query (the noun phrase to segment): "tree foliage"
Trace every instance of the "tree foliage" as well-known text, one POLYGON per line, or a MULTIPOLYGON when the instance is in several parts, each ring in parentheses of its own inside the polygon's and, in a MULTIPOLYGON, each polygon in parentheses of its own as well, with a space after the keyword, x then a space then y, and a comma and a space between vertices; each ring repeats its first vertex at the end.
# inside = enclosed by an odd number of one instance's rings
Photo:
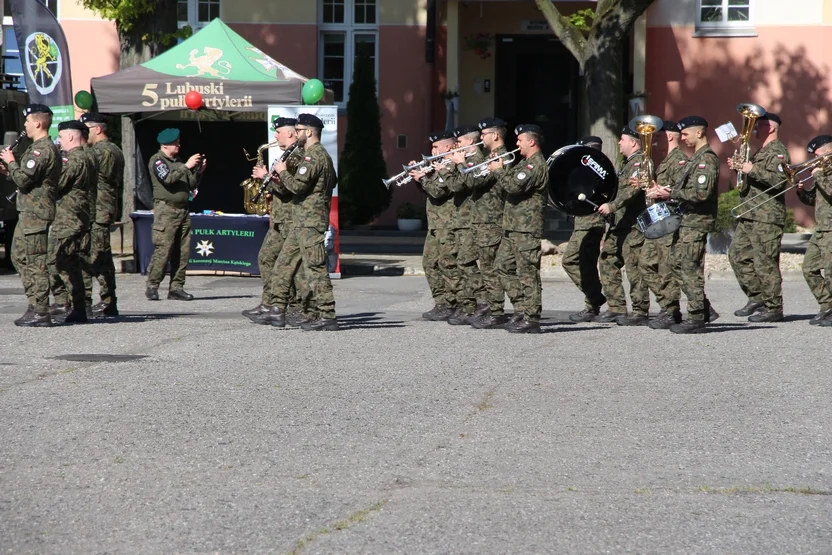
POLYGON ((370 222, 390 205, 390 193, 382 183, 386 170, 381 141, 381 114, 377 96, 373 62, 365 45, 361 45, 356 58, 352 83, 349 89, 349 99, 347 105, 347 129, 344 148, 339 158, 339 211, 343 220, 352 224, 365 224, 370 222))
MULTIPOLYGON (((147 21, 155 19, 161 5, 172 2, 161 0, 80 0, 81 5, 95 12, 103 18, 114 21, 120 34, 127 34, 138 30, 142 39, 151 42, 156 42, 165 46, 171 46, 179 39, 187 38, 193 34, 191 26, 186 26, 181 29, 176 28, 176 19, 173 20, 174 24, 173 29, 166 32, 159 32, 147 29, 143 26, 147 21)), ((174 8, 176 8, 176 0, 173 0, 174 8)))

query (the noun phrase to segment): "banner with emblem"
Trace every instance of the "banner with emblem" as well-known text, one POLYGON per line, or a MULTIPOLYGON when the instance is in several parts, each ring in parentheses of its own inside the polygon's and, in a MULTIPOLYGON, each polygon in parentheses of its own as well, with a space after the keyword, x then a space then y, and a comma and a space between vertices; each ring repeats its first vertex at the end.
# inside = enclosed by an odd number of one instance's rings
POLYGON ((8 0, 18 44, 26 87, 31 103, 39 103, 49 106, 54 114, 50 135, 53 138, 57 137, 57 123, 74 119, 74 113, 70 69, 69 53, 64 32, 56 18, 43 2, 36 0, 8 0))
MULTIPOLYGON (((316 105, 312 106, 296 105, 271 105, 268 107, 267 132, 270 142, 274 134, 272 122, 280 117, 297 118, 299 114, 304 113, 315 115, 323 121, 324 127, 321 137, 321 143, 332 159, 336 172, 338 167, 338 132, 337 125, 338 119, 337 106, 331 105, 316 105)), ((328 263, 328 269, 332 278, 340 278, 340 247, 338 201, 338 188, 337 183, 332 195, 332 200, 330 210, 330 225, 324 242, 329 256, 328 263)), ((269 148, 269 168, 280 158, 283 152, 279 147, 269 148)))

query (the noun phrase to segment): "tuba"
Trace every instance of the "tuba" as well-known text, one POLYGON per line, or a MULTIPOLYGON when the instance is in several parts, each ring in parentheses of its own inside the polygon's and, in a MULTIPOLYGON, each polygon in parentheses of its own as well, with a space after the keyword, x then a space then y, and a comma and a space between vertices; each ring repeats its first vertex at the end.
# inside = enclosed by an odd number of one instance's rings
MULTIPOLYGON (((269 213, 268 198, 264 195, 258 195, 262 185, 262 180, 249 177, 240 184, 244 191, 244 208, 246 212, 250 214, 264 215, 269 213)), ((258 147, 256 156, 252 157, 244 147, 243 151, 248 161, 256 161, 256 165, 264 165, 263 153, 271 147, 278 146, 277 142, 262 144, 258 147)))
POLYGON ((646 191, 652 184, 654 173, 654 164, 651 157, 653 138, 653 134, 662 129, 663 125, 663 121, 658 117, 650 115, 642 115, 634 118, 630 121, 628 125, 631 130, 639 134, 642 146, 643 155, 643 159, 637 172, 636 179, 636 186, 646 191))
MULTIPOLYGON (((743 125, 741 134, 734 140, 740 142, 740 146, 735 152, 732 158, 733 164, 735 168, 739 167, 751 159, 750 143, 750 137, 758 119, 766 114, 766 110, 759 105, 748 103, 742 103, 737 106, 737 112, 741 114, 743 118, 743 125)), ((747 188, 746 175, 740 170, 737 175, 737 187, 742 194, 747 188)))

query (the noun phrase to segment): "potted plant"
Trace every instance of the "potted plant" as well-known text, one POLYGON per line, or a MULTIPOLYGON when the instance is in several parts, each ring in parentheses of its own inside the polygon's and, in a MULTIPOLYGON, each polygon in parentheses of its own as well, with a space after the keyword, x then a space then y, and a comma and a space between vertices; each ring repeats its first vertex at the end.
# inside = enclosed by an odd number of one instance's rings
POLYGON ((398 229, 401 231, 416 231, 421 229, 423 220, 425 217, 425 209, 410 203, 404 203, 397 208, 397 219, 398 229))
POLYGON ((465 37, 464 38, 464 48, 467 50, 472 50, 482 59, 487 59, 491 57, 490 49, 494 42, 494 34, 479 32, 477 33, 473 33, 465 37))
POLYGON ((446 106, 449 110, 452 105, 455 112, 459 110, 459 94, 457 90, 449 88, 441 94, 446 103, 446 106))

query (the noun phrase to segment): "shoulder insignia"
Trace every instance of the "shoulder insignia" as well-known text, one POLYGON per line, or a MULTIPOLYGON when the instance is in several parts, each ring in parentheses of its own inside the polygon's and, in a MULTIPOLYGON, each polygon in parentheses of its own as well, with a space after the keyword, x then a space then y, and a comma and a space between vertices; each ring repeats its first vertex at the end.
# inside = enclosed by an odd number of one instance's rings
POLYGON ((777 158, 782 159, 784 159, 784 155, 780 154, 779 155, 778 153, 777 158))
POLYGON ((678 163, 680 164, 678 165, 684 165, 688 162, 684 160, 680 160, 678 163))
POLYGON ((34 168, 36 163, 34 159, 30 159, 26 164, 26 166, 29 170, 30 169, 34 168))
POLYGON ((305 166, 301 166, 298 170, 298 174, 303 175, 307 172, 307 167, 305 166))
POLYGON ((467 167, 473 167, 474 163, 473 165, 473 162, 467 162, 467 167))
POLYGON ((32 151, 35 156, 39 156, 41 155, 40 151, 36 150, 34 150, 32 151))
POLYGON ((700 175, 697 181, 698 181, 699 184, 703 184, 705 183, 707 179, 705 175, 700 175))
POLYGON ((784 165, 780 164, 778 166, 778 171, 782 173, 783 171, 783 166, 784 165))
POLYGON ((698 168, 701 169, 702 169, 706 168, 706 164, 702 163, 700 163, 699 165, 698 163, 698 168))
POLYGON ((163 160, 159 159, 155 161, 155 166, 154 170, 156 174, 159 179, 164 180, 170 172, 169 168, 163 160))
POLYGON ((306 161, 311 161, 311 157, 307 156, 303 159, 306 161))
POLYGON ((62 162, 65 164, 70 160, 66 157, 62 157, 62 162))
POLYGON ((527 176, 525 172, 519 172, 516 177, 519 180, 524 180, 527 176))
POLYGON ((634 167, 640 167, 640 162, 635 162, 634 165, 634 167))
POLYGON ((533 169, 534 167, 533 165, 529 164, 527 164, 527 168, 529 169, 533 169))

